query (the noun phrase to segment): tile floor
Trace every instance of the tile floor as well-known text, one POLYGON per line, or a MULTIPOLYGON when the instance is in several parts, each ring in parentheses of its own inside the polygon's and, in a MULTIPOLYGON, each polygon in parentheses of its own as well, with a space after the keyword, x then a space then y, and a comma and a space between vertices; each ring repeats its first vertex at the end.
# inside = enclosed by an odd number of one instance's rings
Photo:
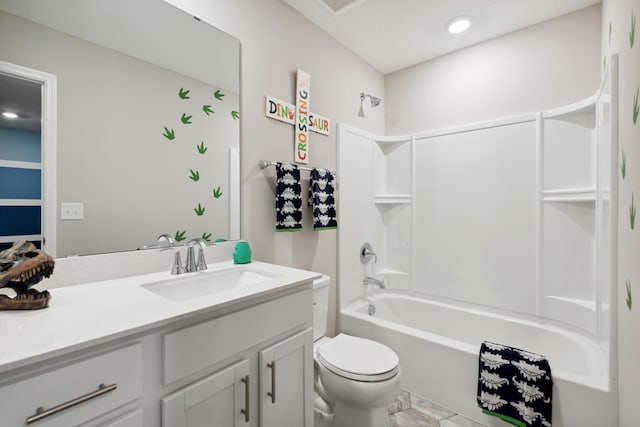
POLYGON ((487 427, 483 425, 468 419, 457 414, 447 409, 403 390, 396 400, 390 405, 388 409, 391 427, 487 427))

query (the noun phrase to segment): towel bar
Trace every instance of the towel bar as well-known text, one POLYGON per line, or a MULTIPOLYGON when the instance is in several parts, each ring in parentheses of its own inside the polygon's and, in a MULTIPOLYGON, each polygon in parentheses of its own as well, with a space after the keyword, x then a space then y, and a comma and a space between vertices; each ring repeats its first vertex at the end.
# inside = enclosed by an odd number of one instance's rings
MULTIPOLYGON (((277 166, 277 162, 269 161, 265 160, 261 160, 260 159, 259 164, 262 169, 266 168, 270 166, 277 166)), ((299 170, 311 171, 312 169, 313 168, 301 166, 297 166, 299 170)), ((336 174, 332 172, 334 176, 334 178, 336 174)))

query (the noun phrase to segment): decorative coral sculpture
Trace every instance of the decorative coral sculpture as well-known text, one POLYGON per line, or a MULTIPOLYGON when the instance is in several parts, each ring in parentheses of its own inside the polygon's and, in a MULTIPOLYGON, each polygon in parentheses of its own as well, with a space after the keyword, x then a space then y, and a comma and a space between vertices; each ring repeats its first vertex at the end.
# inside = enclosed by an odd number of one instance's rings
POLYGON ((0 288, 12 288, 16 294, 13 298, 0 294, 0 310, 27 310, 46 308, 52 295, 46 290, 41 292, 30 288, 52 274, 55 262, 53 258, 44 252, 38 249, 30 242, 23 240, 14 243, 11 248, 0 252, 0 288))

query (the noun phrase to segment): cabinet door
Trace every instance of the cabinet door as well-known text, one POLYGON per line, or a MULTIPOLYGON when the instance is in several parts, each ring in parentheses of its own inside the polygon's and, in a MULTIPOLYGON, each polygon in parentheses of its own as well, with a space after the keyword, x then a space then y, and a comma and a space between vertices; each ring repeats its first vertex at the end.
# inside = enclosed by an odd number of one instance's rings
POLYGON ((260 427, 298 426, 303 427, 313 427, 313 330, 309 328, 304 331, 288 338, 259 352, 260 376, 260 427))
POLYGON ((213 425, 217 427, 235 427, 248 425, 251 416, 249 404, 249 362, 245 359, 240 362, 217 372, 162 399, 162 426, 167 427, 209 427, 213 425))

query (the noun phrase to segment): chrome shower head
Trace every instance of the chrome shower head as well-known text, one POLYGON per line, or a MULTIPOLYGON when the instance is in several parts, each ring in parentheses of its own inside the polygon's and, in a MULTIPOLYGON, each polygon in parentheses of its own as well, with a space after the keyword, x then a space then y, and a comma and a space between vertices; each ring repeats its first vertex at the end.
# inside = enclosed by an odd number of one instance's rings
POLYGON ((363 100, 367 97, 371 98, 370 99, 371 107, 376 107, 380 104, 381 100, 382 99, 369 94, 361 93, 360 96, 361 101, 365 101, 363 100))

